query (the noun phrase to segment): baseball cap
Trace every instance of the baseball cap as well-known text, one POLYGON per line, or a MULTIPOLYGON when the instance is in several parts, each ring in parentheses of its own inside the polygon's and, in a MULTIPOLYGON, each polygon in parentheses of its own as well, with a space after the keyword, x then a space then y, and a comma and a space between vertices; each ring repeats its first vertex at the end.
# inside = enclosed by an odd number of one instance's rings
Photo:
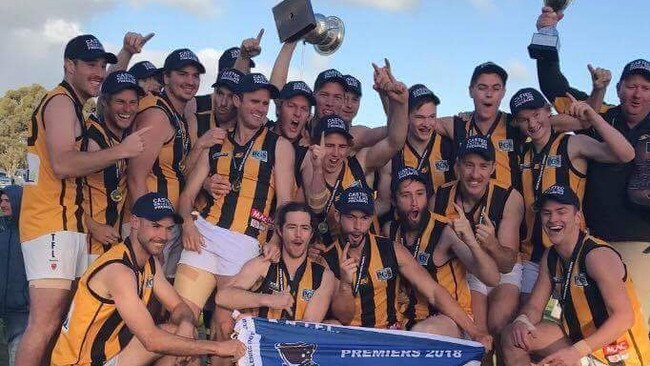
POLYGON ((349 127, 347 123, 340 117, 336 115, 329 115, 321 118, 318 123, 314 132, 314 136, 318 137, 322 134, 328 135, 333 133, 337 133, 345 136, 348 140, 352 140, 353 138, 349 131, 349 127))
MULTIPOLYGON (((241 52, 239 47, 231 47, 223 52, 219 59, 218 64, 218 71, 219 73, 224 70, 233 68, 237 58, 239 57, 241 52)), ((250 67, 252 68, 256 66, 253 60, 250 60, 250 67)))
POLYGON ((126 89, 131 89, 136 91, 139 96, 144 96, 145 93, 143 89, 138 85, 137 80, 131 73, 124 71, 117 71, 109 74, 104 80, 101 86, 101 94, 110 95, 114 94, 126 89))
POLYGON ((512 97, 510 101, 510 106, 511 114, 515 116, 522 110, 528 110, 541 108, 547 105, 547 102, 543 95, 537 90, 533 88, 523 88, 516 92, 512 97))
POLYGON ((499 75, 505 87, 508 78, 508 74, 503 68, 496 64, 492 62, 488 61, 479 65, 474 69, 471 79, 471 85, 478 79, 480 75, 494 73, 499 75))
POLYGON ((215 82, 211 87, 214 88, 221 86, 226 87, 232 91, 237 91, 242 79, 246 75, 241 72, 235 69, 225 69, 220 72, 215 82))
POLYGON ((157 192, 149 192, 138 199, 134 204, 132 210, 132 214, 138 217, 151 221, 158 221, 164 218, 169 217, 173 218, 174 222, 178 224, 184 223, 182 217, 176 213, 170 200, 165 196, 157 192))
POLYGON ((347 85, 347 91, 351 92, 356 95, 360 97, 362 96, 362 88, 361 83, 358 79, 351 75, 345 75, 343 76, 347 85))
POLYGON ((493 145, 487 137, 483 136, 476 135, 467 138, 464 143, 460 147, 458 156, 460 160, 470 154, 476 154, 482 157, 488 161, 495 161, 495 150, 493 145))
POLYGON ((546 201, 554 201, 563 204, 573 205, 575 207, 579 209, 580 205, 579 199, 575 192, 568 186, 564 185, 553 185, 544 191, 538 200, 536 204, 537 208, 541 208, 546 201))
POLYGON ((163 71, 163 69, 156 68, 154 64, 149 61, 142 61, 133 65, 128 71, 130 73, 138 80, 148 78, 153 76, 160 75, 163 71))
POLYGON ((353 211, 360 211, 373 216, 375 212, 374 202, 372 194, 365 189, 360 185, 355 185, 344 190, 339 196, 335 198, 335 208, 341 213, 349 213, 353 211))
POLYGON ((339 83, 346 91, 349 89, 346 81, 343 75, 338 70, 334 69, 329 69, 322 72, 318 75, 314 84, 314 91, 318 91, 327 83, 332 82, 339 83))
POLYGON ((620 80, 623 80, 627 78, 632 75, 637 74, 641 75, 648 80, 650 80, 650 62, 644 59, 638 59, 628 63, 624 68, 621 76, 620 80))
POLYGON ((432 101, 435 105, 439 105, 440 101, 438 97, 429 89, 425 85, 421 84, 415 84, 409 88, 409 94, 408 107, 410 111, 418 105, 421 101, 426 100, 432 101))
POLYGON ((165 71, 177 70, 182 68, 188 65, 192 65, 196 66, 201 74, 206 72, 205 68, 198 58, 194 52, 186 48, 181 49, 177 49, 173 51, 169 54, 165 60, 164 67, 163 67, 165 71))
POLYGON ((402 182, 409 180, 413 180, 418 181, 422 183, 426 186, 428 191, 428 185, 427 178, 417 169, 413 167, 408 166, 404 166, 399 169, 395 175, 394 173, 391 183, 391 191, 396 192, 402 182))
POLYGON ((279 99, 287 100, 297 95, 302 95, 306 97, 312 105, 316 105, 316 100, 311 89, 305 82, 301 81, 291 81, 286 83, 282 89, 279 94, 279 99))
POLYGON ((64 58, 73 60, 78 59, 86 61, 92 61, 103 57, 108 63, 113 64, 117 63, 117 57, 112 53, 105 51, 103 46, 99 40, 94 36, 89 34, 80 35, 71 39, 66 45, 64 53, 64 58))
POLYGON ((277 88, 272 84, 268 80, 263 74, 259 73, 250 73, 243 76, 239 85, 236 92, 243 93, 248 93, 253 92, 260 89, 265 89, 269 91, 271 99, 275 99, 278 98, 279 92, 277 88))

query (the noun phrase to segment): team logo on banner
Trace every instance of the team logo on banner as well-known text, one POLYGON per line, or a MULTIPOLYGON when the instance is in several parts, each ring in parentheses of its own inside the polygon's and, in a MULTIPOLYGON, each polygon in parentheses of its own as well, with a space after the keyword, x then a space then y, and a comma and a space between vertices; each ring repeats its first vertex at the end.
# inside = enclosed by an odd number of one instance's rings
POLYGON ((317 347, 315 344, 309 344, 302 342, 296 343, 279 343, 274 345, 279 354, 285 366, 318 366, 318 364, 313 361, 314 352, 315 354, 317 347))

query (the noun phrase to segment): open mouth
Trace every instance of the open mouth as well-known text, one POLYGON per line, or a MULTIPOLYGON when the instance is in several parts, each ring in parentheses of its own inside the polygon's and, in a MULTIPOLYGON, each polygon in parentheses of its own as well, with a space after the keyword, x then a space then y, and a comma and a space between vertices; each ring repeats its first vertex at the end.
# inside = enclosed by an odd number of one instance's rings
POLYGON ((548 227, 547 228, 550 233, 557 234, 562 231, 563 227, 564 226, 560 225, 555 224, 555 225, 550 224, 546 226, 548 227))
POLYGON ((125 121, 130 121, 132 114, 119 113, 115 115, 119 118, 118 119, 125 121))

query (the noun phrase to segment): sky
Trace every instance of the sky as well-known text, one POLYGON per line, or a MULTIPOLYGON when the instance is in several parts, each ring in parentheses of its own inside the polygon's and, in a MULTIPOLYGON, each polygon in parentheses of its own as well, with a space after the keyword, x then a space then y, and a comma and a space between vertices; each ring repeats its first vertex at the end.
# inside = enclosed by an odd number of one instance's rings
MULTIPOLYGON (((380 64, 385 57, 389 59, 396 77, 408 85, 424 83, 442 99, 437 114, 443 116, 473 109, 468 93, 469 80, 475 65, 491 60, 504 67, 510 75, 502 109, 508 110, 509 97, 520 88, 538 85, 534 60, 529 59, 527 50, 542 4, 540 0, 312 0, 312 9, 325 15, 336 15, 344 21, 346 29, 343 45, 335 54, 325 57, 317 55, 311 45, 298 45, 292 60, 288 80, 303 80, 312 86, 318 72, 333 67, 362 81, 363 93, 359 115, 354 122, 373 126, 382 125, 385 120, 379 99, 372 88, 372 62, 380 64)), ((36 83, 52 89, 62 78, 62 55, 66 42, 75 35, 89 33, 96 35, 110 52, 118 53, 126 31, 156 34, 134 61, 146 59, 161 67, 167 53, 176 48, 188 47, 196 52, 208 71, 202 78, 200 94, 208 94, 215 77, 217 60, 223 50, 240 44, 243 39, 253 37, 263 28, 262 53, 255 60, 258 66, 253 70, 269 75, 280 45, 271 10, 278 0, 22 0, 0 2, 0 96, 8 90, 36 83)), ((603 0, 579 0, 572 3, 560 25, 562 69, 573 86, 588 92, 591 88, 588 63, 611 70, 614 78, 605 100, 618 103, 614 87, 626 62, 639 58, 648 58, 647 16, 650 12, 650 2, 646 0, 607 1, 603 0)))

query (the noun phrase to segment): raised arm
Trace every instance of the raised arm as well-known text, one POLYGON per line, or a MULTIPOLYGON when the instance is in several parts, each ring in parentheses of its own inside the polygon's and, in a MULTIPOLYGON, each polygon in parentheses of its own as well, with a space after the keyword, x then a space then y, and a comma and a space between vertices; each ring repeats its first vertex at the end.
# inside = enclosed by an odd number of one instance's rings
POLYGON ((246 39, 242 42, 240 49, 240 55, 235 61, 233 68, 245 74, 249 74, 250 70, 251 59, 257 56, 262 52, 261 45, 261 39, 264 33, 264 29, 261 29, 256 38, 252 38, 246 39))
POLYGON ((324 210, 330 195, 328 188, 327 190, 323 169, 323 160, 326 154, 324 138, 324 134, 321 134, 320 143, 311 145, 303 162, 304 166, 301 172, 304 184, 303 185, 308 204, 315 213, 320 213, 324 210))
POLYGON ((280 90, 282 89, 287 82, 289 66, 295 49, 297 44, 297 40, 293 42, 285 42, 282 46, 275 61, 270 77, 270 82, 280 90))
POLYGON ((117 63, 109 66, 107 73, 118 71, 127 70, 129 63, 134 55, 140 53, 145 44, 156 34, 154 33, 150 33, 144 36, 141 34, 133 32, 127 32, 124 37, 122 48, 117 55, 117 63))

